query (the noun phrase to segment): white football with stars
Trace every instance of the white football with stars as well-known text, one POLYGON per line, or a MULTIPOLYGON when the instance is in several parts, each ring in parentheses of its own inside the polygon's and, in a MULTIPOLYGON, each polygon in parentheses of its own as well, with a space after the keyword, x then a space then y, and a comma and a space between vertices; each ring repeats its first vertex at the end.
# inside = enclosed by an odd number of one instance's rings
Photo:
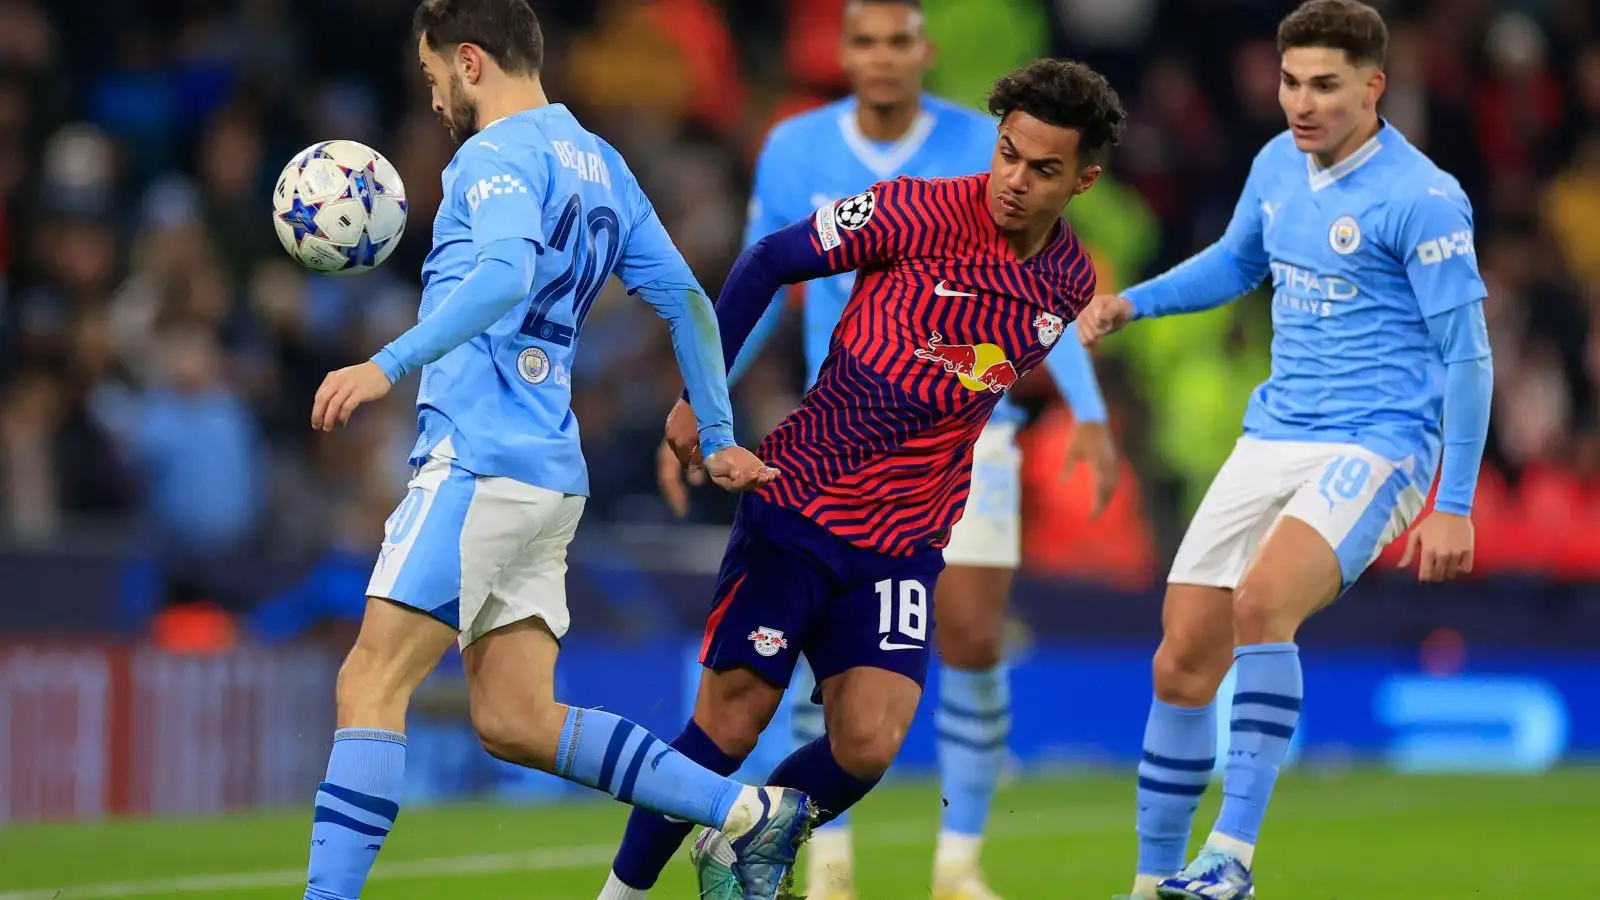
POLYGON ((357 274, 378 267, 391 255, 403 235, 407 218, 406 192, 397 171, 385 157, 359 142, 333 139, 310 146, 295 156, 281 172, 273 193, 273 224, 282 245, 295 260, 311 271, 335 275, 357 274))

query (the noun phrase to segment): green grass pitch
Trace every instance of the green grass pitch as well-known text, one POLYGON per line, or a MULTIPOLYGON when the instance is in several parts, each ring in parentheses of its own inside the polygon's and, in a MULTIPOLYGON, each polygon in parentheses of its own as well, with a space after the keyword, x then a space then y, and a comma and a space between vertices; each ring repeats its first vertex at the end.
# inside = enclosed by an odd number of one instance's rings
MULTIPOLYGON (((1600 897, 1600 868, 1582 861, 1600 840, 1600 769, 1568 769, 1540 776, 1394 776, 1367 772, 1287 775, 1281 783, 1258 857, 1258 891, 1263 900, 1450 900, 1471 897, 1527 899, 1600 897)), ((87 900, 91 898, 172 897, 259 900, 300 897, 310 812, 298 811, 224 818, 0 828, 0 900, 87 900)), ((535 807, 472 805, 404 809, 364 896, 372 900, 593 900, 603 880, 627 810, 612 802, 535 807)), ((984 860, 991 883, 1008 900, 1105 900, 1130 884, 1135 852, 1131 779, 1125 775, 1021 781, 999 795, 984 860)), ((878 791, 858 809, 855 820, 861 900, 926 898, 939 799, 928 783, 902 783, 878 791)), ((696 896, 684 853, 651 895, 666 900, 696 896)), ((1197 840, 1213 818, 1218 791, 1213 788, 1196 827, 1197 840)))

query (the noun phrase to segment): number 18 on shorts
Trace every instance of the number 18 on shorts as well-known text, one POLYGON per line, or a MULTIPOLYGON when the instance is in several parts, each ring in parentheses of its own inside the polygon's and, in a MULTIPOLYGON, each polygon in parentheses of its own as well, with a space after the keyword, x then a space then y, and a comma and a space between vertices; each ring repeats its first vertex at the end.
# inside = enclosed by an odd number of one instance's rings
POLYGON ((771 684, 787 687, 800 653, 805 653, 818 684, 852 667, 871 667, 894 671, 924 685, 929 663, 933 625, 932 589, 944 564, 936 549, 902 557, 885 555, 850 544, 810 520, 748 494, 742 498, 718 580, 702 646, 701 663, 716 671, 747 667, 771 684))

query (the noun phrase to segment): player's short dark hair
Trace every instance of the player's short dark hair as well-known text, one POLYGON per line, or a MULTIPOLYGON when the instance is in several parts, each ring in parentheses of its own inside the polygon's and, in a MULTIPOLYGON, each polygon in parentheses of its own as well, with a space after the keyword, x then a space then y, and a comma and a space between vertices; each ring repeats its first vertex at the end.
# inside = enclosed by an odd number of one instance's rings
POLYGON ((1086 64, 1066 59, 1043 58, 1015 69, 996 83, 988 99, 988 111, 1002 119, 1016 111, 1024 112, 1046 123, 1079 132, 1079 162, 1086 165, 1099 161, 1106 150, 1118 143, 1127 115, 1120 98, 1104 76, 1086 64))
POLYGON ((1308 0, 1281 21, 1277 35, 1277 46, 1280 54, 1289 49, 1315 47, 1343 50, 1353 65, 1383 65, 1387 53, 1388 31, 1382 16, 1375 8, 1357 0, 1308 0))
POLYGON ((919 10, 923 8, 922 0, 847 0, 846 5, 856 4, 871 5, 881 5, 896 4, 910 7, 919 10))
POLYGON ((422 0, 414 13, 413 28, 432 50, 441 53, 464 43, 478 45, 503 70, 511 74, 535 74, 543 67, 544 42, 541 28, 535 12, 526 0, 422 0))

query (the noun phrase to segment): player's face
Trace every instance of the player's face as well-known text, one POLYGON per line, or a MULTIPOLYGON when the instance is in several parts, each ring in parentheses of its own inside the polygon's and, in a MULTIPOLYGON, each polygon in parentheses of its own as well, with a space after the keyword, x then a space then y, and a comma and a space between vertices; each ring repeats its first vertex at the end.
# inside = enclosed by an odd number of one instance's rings
POLYGON ((1282 56, 1279 96, 1297 147, 1303 152, 1331 156, 1354 149, 1366 136, 1362 131, 1375 121, 1377 104, 1385 83, 1384 74, 1376 66, 1352 64, 1344 50, 1318 47, 1300 47, 1287 49, 1282 56))
POLYGON ((1013 111, 1001 123, 991 169, 988 200, 991 214, 1002 231, 1022 231, 1052 226, 1072 197, 1087 190, 1102 171, 1098 164, 1080 167, 1078 161, 1079 132, 1049 124, 1021 111, 1013 111))
MULTIPOLYGON (((471 60, 462 60, 460 51, 448 57, 435 52, 423 38, 419 42, 419 59, 430 89, 432 107, 456 143, 463 143, 479 131, 477 104, 470 94, 463 71, 463 62, 470 66, 471 60)), ((455 50, 469 49, 465 44, 455 50)))
POLYGON ((846 7, 842 35, 841 64, 860 102, 870 106, 895 106, 913 101, 921 92, 923 73, 931 66, 933 52, 925 37, 922 12, 910 5, 898 3, 852 3, 846 7))

